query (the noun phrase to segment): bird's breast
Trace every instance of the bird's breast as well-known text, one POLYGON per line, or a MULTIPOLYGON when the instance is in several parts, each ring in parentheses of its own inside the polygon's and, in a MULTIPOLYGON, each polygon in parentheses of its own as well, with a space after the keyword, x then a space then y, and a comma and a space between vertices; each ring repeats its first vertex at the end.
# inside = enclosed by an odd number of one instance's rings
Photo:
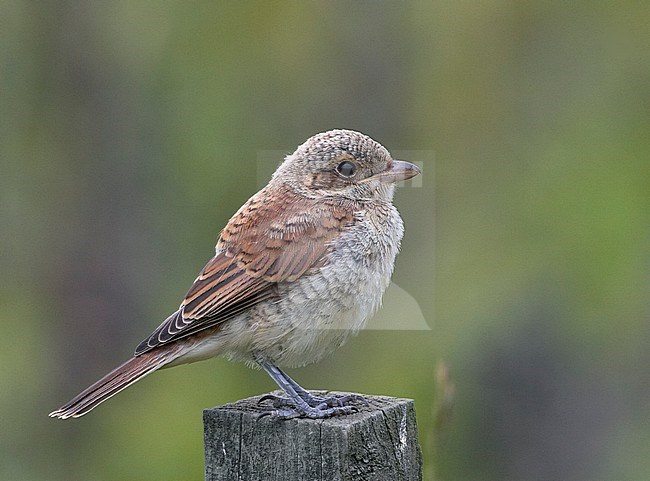
POLYGON ((383 205, 371 210, 357 212, 354 221, 333 242, 327 256, 327 262, 321 267, 310 271, 294 282, 286 282, 278 284, 278 295, 275 302, 266 304, 256 326, 256 350, 265 353, 280 365, 295 367, 316 361, 344 343, 349 336, 358 332, 381 304, 382 295, 389 284, 394 262, 403 232, 403 225, 397 210, 391 205, 383 205))

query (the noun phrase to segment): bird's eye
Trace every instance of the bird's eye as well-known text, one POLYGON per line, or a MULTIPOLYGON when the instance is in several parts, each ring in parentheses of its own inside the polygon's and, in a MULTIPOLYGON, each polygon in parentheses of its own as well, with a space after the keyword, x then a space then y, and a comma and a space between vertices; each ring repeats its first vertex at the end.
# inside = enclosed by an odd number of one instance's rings
POLYGON ((353 177, 357 170, 357 165, 350 161, 343 161, 336 167, 336 171, 341 175, 345 177, 353 177))

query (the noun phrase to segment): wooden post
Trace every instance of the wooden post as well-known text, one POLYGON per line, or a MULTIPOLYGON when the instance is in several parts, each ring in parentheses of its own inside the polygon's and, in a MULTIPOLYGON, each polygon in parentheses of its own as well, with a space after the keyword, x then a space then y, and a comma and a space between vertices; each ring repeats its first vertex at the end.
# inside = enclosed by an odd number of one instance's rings
MULTIPOLYGON (((372 481, 421 481, 421 455, 417 439, 417 427, 413 400, 378 396, 365 396, 370 405, 359 405, 359 412, 321 420, 299 418, 284 420, 267 416, 259 417, 260 413, 271 409, 267 403, 259 403, 260 395, 204 411, 205 481, 372 481)), ((318 395, 332 394, 319 391, 318 395)))

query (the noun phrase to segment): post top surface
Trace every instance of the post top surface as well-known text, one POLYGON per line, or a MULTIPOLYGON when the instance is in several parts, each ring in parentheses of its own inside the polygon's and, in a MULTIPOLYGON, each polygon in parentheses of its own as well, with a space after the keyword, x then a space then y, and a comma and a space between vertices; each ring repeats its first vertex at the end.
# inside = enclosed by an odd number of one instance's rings
MULTIPOLYGON (((292 421, 335 424, 351 424, 362 421, 376 413, 387 409, 400 407, 405 410, 411 405, 413 405, 413 399, 397 398, 386 396, 362 395, 368 402, 368 404, 356 401, 350 404, 358 410, 354 413, 323 419, 296 418, 291 420, 292 421)), ((260 401, 264 395, 259 395, 240 400, 220 406, 209 408, 204 410, 204 416, 208 416, 226 411, 248 415, 258 415, 275 410, 270 402, 260 401)), ((313 394, 320 396, 325 396, 335 394, 351 394, 335 391, 309 391, 313 394)), ((269 394, 279 396, 283 394, 279 391, 275 391, 269 394)), ((272 416, 260 418, 267 419, 273 420, 272 416)))

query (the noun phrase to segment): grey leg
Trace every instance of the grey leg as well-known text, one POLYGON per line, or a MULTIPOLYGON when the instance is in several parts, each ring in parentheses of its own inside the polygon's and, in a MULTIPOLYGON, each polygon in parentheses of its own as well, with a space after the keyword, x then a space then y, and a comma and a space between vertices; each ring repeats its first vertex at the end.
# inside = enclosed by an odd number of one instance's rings
POLYGON ((303 416, 316 419, 329 417, 340 414, 348 414, 356 409, 352 406, 346 406, 345 403, 353 400, 357 400, 359 396, 343 396, 327 398, 322 398, 313 396, 299 385, 276 366, 268 360, 260 359, 258 363, 288 396, 287 398, 280 398, 273 396, 264 396, 262 400, 271 399, 277 408, 281 408, 269 414, 284 418, 290 418, 303 416))
POLYGON ((346 403, 355 401, 367 404, 367 401, 362 396, 354 394, 338 395, 334 395, 326 397, 315 396, 304 389, 294 380, 287 374, 278 369, 284 377, 287 382, 293 387, 297 394, 313 407, 324 405, 329 407, 340 406, 344 406, 346 403))

